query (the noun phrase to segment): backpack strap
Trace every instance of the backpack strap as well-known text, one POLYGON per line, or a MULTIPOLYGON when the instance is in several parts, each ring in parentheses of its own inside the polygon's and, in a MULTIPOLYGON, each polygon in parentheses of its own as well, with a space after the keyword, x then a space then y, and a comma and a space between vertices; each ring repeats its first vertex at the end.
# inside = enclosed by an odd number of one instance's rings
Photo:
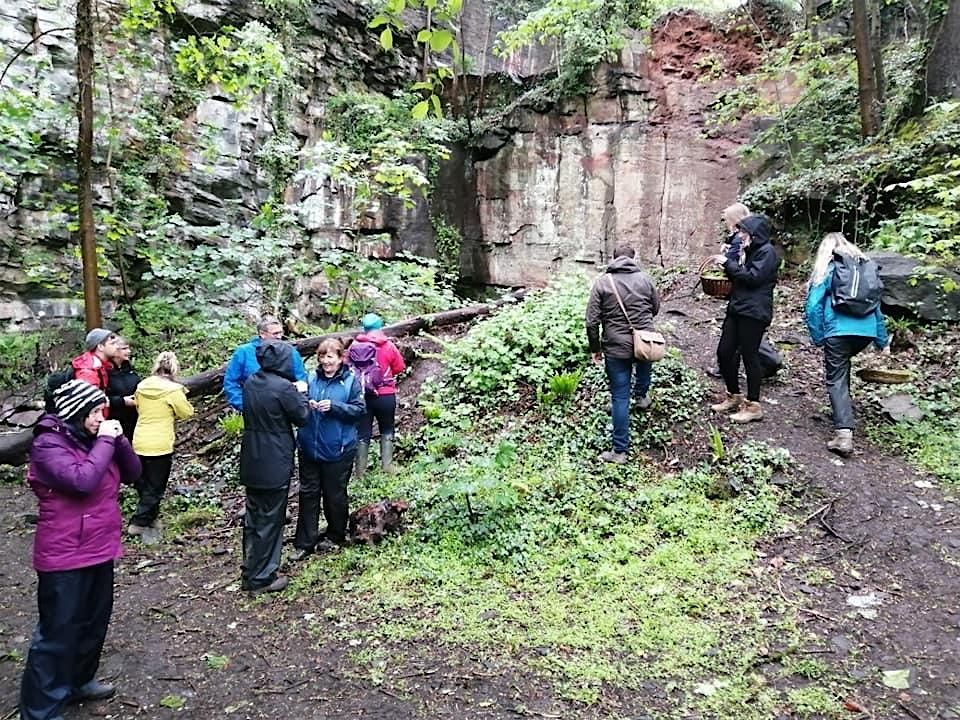
POLYGON ((608 273, 608 278, 609 278, 611 287, 618 303, 631 330, 635 330, 616 287, 616 284, 612 275, 608 273))

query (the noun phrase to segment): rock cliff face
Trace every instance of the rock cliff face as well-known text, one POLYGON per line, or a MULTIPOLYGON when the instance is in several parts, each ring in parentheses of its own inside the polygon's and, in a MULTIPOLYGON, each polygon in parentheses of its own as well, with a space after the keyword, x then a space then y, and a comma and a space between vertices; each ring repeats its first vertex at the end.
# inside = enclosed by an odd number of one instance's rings
MULTIPOLYGON (((706 79, 707 67, 736 72, 749 69, 757 54, 748 37, 718 37, 698 15, 673 15, 655 30, 650 48, 633 37, 617 63, 597 69, 594 95, 548 112, 518 109, 474 151, 455 149, 440 175, 432 202, 420 201, 411 209, 386 202, 361 219, 354 217, 348 192, 331 185, 289 187, 287 199, 314 198, 299 217, 312 247, 358 247, 374 255, 405 251, 435 255, 430 214, 440 212, 464 234, 461 262, 464 277, 500 285, 540 284, 558 267, 602 263, 619 243, 633 244, 646 263, 694 263, 719 242, 719 211, 736 198, 738 188, 737 137, 705 135, 704 112, 723 83, 706 79), (358 244, 348 227, 363 234, 386 230, 389 243, 358 244)), ((34 327, 50 319, 80 316, 78 260, 72 250, 71 218, 75 116, 73 8, 32 0, 10 0, 0 10, 0 61, 26 47, 3 81, 2 92, 20 91, 35 99, 23 157, 0 157, 0 323, 10 329, 34 327)), ((240 107, 214 87, 187 109, 174 135, 179 158, 156 157, 150 169, 151 181, 161 186, 166 209, 180 215, 180 235, 201 243, 204 228, 223 223, 244 227, 269 195, 269 181, 258 153, 273 133, 271 100, 262 96, 240 107)), ((97 207, 112 210, 116 168, 133 148, 149 154, 150 135, 135 120, 145 107, 171 101, 171 48, 179 33, 207 31, 263 18, 261 4, 232 0, 182 3, 172 28, 138 44, 132 58, 110 44, 98 48, 97 107, 104 118, 97 129, 97 207)), ((340 0, 311 3, 306 27, 296 42, 299 71, 290 127, 299 146, 308 147, 322 135, 326 97, 350 87, 386 92, 407 84, 417 71, 413 53, 379 53, 364 7, 340 0)), ((549 71, 549 52, 537 49, 503 61, 490 53, 494 12, 479 0, 467 4, 463 22, 473 28, 467 48, 480 72, 518 80, 549 71)), ((106 246, 104 294, 107 306, 118 285, 110 246, 106 246)), ((100 22, 117 23, 126 3, 100 2, 100 22)), ((146 268, 135 258, 126 258, 133 272, 146 268)))
POLYGON ((553 271, 568 265, 594 266, 609 259, 618 244, 633 245, 643 262, 660 265, 683 263, 691 266, 715 250, 722 236, 720 217, 722 209, 736 200, 739 187, 737 147, 744 138, 728 131, 723 136, 707 132, 706 110, 726 83, 708 78, 709 71, 726 76, 751 70, 759 61, 754 39, 749 33, 727 33, 722 36, 706 21, 692 12, 668 15, 653 32, 651 47, 645 47, 638 36, 631 39, 616 64, 599 68, 594 81, 597 91, 585 100, 546 114, 523 109, 512 114, 487 146, 500 149, 462 174, 473 179, 466 187, 451 183, 453 194, 474 191, 468 201, 447 199, 450 216, 461 218, 466 244, 463 262, 466 273, 484 282, 502 285, 542 284, 553 271))

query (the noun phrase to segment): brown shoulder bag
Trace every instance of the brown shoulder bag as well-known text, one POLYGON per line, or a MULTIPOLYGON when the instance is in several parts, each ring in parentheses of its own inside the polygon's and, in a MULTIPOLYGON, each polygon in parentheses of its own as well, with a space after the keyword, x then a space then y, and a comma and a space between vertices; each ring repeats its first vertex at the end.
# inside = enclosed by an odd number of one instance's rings
POLYGON ((639 330, 634 328, 617 289, 616 284, 612 275, 608 275, 613 292, 620 307, 632 331, 633 339, 634 357, 639 360, 651 362, 655 362, 664 358, 666 353, 666 342, 664 336, 660 333, 655 331, 639 330))

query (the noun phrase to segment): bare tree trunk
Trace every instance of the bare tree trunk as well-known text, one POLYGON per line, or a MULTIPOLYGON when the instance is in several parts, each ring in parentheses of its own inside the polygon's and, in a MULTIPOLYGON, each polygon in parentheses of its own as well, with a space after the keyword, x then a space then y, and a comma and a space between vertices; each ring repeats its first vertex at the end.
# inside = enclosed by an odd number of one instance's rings
POLYGON ((960 0, 951 0, 945 16, 936 29, 930 54, 927 61, 926 76, 926 99, 960 98, 960 0))
POLYGON ((866 0, 853 0, 853 19, 855 47, 858 69, 858 90, 862 137, 870 137, 876 135, 879 127, 878 118, 879 101, 876 80, 874 54, 872 50, 866 0))
POLYGON ((102 318, 99 297, 99 285, 92 199, 93 107, 94 37, 91 0, 77 0, 77 11, 76 35, 78 52, 77 59, 77 73, 79 93, 77 109, 79 127, 77 152, 79 234, 80 238, 83 278, 85 317, 87 330, 102 325, 102 318))
MULTIPOLYGON (((424 44, 422 60, 421 75, 421 81, 426 81, 429 73, 430 43, 428 42, 424 44)), ((426 24, 425 29, 432 30, 432 8, 428 7, 427 11, 426 24)))
POLYGON ((803 5, 804 25, 805 28, 811 31, 811 35, 814 40, 819 39, 819 33, 818 28, 815 23, 817 17, 816 0, 802 0, 803 5))

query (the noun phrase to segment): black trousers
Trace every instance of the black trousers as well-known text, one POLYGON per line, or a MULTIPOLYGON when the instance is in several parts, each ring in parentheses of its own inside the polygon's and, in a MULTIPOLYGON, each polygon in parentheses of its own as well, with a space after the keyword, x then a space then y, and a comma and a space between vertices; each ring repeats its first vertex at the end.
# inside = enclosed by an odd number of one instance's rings
POLYGON ((284 522, 285 524, 288 493, 288 485, 275 489, 266 489, 246 488, 246 506, 243 529, 243 562, 241 569, 243 590, 251 590, 270 585, 277 577, 277 572, 280 566, 284 522))
POLYGON ((850 390, 851 358, 863 350, 874 340, 870 337, 852 336, 835 336, 826 338, 824 342, 824 356, 825 378, 832 409, 833 419, 835 429, 854 429, 854 420, 850 390))
POLYGON ((132 524, 144 527, 150 526, 158 516, 160 503, 165 493, 172 466, 172 454, 157 456, 139 456, 142 464, 142 474, 137 487, 139 500, 136 511, 131 521, 132 524))
POLYGON ((359 441, 368 443, 372 437, 374 418, 376 420, 379 431, 381 437, 393 438, 395 434, 396 394, 380 395, 366 394, 365 399, 367 411, 360 421, 358 428, 359 441))
POLYGON ((742 358, 747 378, 747 400, 754 402, 758 401, 760 396, 760 386, 763 376, 763 370, 758 351, 764 333, 769 323, 734 313, 728 313, 724 320, 717 352, 718 365, 728 392, 732 394, 740 393, 739 376, 739 365, 742 358))
POLYGON ((21 685, 20 708, 22 720, 45 720, 56 717, 78 688, 95 678, 112 612, 114 571, 113 560, 93 566, 75 570, 54 572, 38 572, 38 601, 39 621, 34 631, 21 685))
POLYGON ((345 543, 349 509, 347 487, 354 463, 355 451, 351 451, 335 462, 314 461, 301 454, 299 458, 300 478, 299 510, 294 545, 297 549, 313 550, 319 540, 319 516, 321 501, 324 516, 327 523, 326 537, 337 544, 345 543))

